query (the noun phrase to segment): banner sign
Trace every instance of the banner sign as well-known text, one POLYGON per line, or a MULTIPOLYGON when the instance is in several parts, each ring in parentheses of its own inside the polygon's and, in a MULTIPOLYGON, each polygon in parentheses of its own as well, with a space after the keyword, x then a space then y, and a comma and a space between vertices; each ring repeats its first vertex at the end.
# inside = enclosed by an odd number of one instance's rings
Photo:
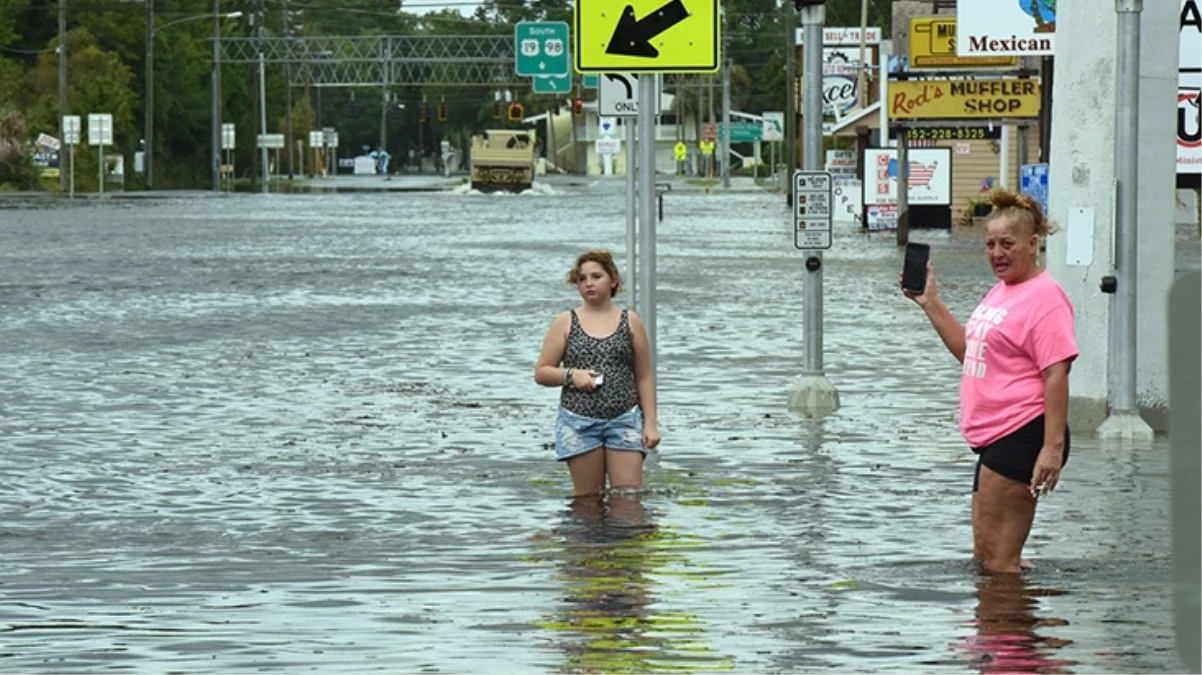
POLYGON ((1033 79, 1003 78, 1001 79, 893 81, 888 82, 888 101, 889 117, 897 119, 1028 118, 1037 118, 1040 108, 1040 83, 1033 79))

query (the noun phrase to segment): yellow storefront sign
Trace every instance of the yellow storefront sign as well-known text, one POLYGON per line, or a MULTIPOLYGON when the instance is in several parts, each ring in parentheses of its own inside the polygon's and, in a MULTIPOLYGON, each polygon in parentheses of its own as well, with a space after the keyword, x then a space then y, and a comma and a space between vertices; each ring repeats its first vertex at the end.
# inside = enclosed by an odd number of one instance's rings
POLYGON ((888 117, 895 119, 935 119, 1034 118, 1040 114, 1040 84, 1034 79, 1006 78, 979 80, 952 80, 892 81, 888 83, 888 117))
POLYGON ((956 33, 956 17, 944 17, 914 17, 910 18, 909 59, 908 63, 910 68, 946 68, 951 69, 993 67, 1018 67, 1017 56, 981 56, 963 57, 957 56, 956 33))
POLYGON ((643 72, 666 73, 715 72, 719 69, 719 0, 628 0, 618 3, 607 0, 577 0, 574 4, 574 67, 581 73, 643 72))

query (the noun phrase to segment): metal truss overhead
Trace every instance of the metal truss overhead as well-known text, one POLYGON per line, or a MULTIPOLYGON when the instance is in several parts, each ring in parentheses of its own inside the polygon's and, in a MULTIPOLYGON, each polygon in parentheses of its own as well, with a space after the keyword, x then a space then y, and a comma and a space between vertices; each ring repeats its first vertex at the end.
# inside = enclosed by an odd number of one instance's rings
MULTIPOLYGON (((373 87, 401 85, 437 86, 474 86, 498 88, 522 88, 531 86, 531 79, 517 76, 514 67, 514 39, 512 35, 460 35, 454 36, 281 37, 247 38, 224 37, 219 39, 221 63, 258 63, 261 55, 265 64, 288 66, 292 86, 339 87, 373 87)), ((667 75, 664 86, 688 84, 701 81, 701 75, 667 75)))

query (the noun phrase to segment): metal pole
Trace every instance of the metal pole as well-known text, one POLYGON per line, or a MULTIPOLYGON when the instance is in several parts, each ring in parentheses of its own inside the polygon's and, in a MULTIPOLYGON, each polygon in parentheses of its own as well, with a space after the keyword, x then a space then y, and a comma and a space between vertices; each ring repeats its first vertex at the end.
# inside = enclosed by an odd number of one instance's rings
POLYGON ((1143 0, 1117 0, 1119 53, 1116 111, 1116 171, 1117 185, 1116 262, 1117 290, 1114 301, 1114 341, 1111 348, 1111 407, 1115 410, 1137 414, 1136 391, 1137 221, 1138 139, 1139 113, 1140 16, 1143 8, 1143 0))
POLYGON ((71 143, 69 146, 69 153, 71 172, 70 170, 69 185, 69 196, 73 198, 75 189, 74 172, 74 150, 75 144, 71 143))
POLYGON ((154 0, 146 0, 146 35, 144 123, 144 147, 143 162, 145 189, 153 189, 153 122, 154 90, 153 69, 154 63, 153 48, 155 31, 154 26, 154 0))
MULTIPOLYGON (((265 72, 264 57, 262 51, 260 42, 260 50, 258 56, 259 114, 260 118, 260 132, 265 139, 267 132, 265 91, 265 72)), ((262 176, 264 184, 264 189, 266 192, 269 171, 268 160, 268 152, 266 146, 261 144, 260 149, 260 153, 262 165, 262 176)))
MULTIPOLYGON (((785 143, 782 153, 782 159, 789 157, 785 163, 787 180, 792 180, 791 176, 796 168, 797 146, 796 138, 797 122, 797 112, 795 103, 797 99, 795 32, 797 23, 797 13, 792 1, 783 3, 786 11, 786 70, 785 143)), ((786 194, 791 196, 791 190, 786 190, 786 194)))
MULTIPOLYGON (((63 117, 68 114, 67 70, 67 61, 68 55, 66 37, 66 0, 58 0, 58 60, 60 136, 63 117)), ((60 189, 66 188, 69 180, 71 184, 71 194, 73 195, 73 145, 69 169, 72 173, 70 179, 66 175, 68 168, 63 166, 60 152, 60 189)))
POLYGON ((630 283, 630 291, 633 304, 632 309, 639 312, 638 292, 639 291, 636 240, 637 235, 636 162, 636 121, 626 117, 624 124, 626 135, 626 156, 627 160, 626 173, 627 221, 626 243, 628 268, 627 273, 630 283))
POLYGON ((211 118, 212 188, 214 192, 220 193, 221 189, 220 181, 221 171, 221 130, 220 97, 220 24, 219 0, 213 0, 214 24, 213 49, 211 81, 211 118))
MULTIPOLYGON (((804 29, 804 67, 805 73, 804 122, 805 135, 803 142, 805 171, 818 171, 822 169, 822 112, 823 106, 822 83, 822 71, 823 27, 825 20, 825 5, 810 5, 802 7, 801 16, 804 29)), ((812 269, 807 268, 804 297, 805 375, 821 375, 823 371, 823 276, 821 251, 809 251, 807 257, 817 258, 819 264, 812 269)))
POLYGON ((908 155, 908 140, 907 136, 908 128, 903 127, 899 131, 897 145, 897 217, 896 242, 898 246, 905 246, 908 241, 909 230, 908 175, 909 160, 908 155))
POLYGON ((639 77, 639 112, 638 117, 639 161, 639 234, 638 251, 640 258, 638 269, 640 274, 638 307, 649 338, 652 373, 656 373, 657 352, 656 329, 656 219, 654 198, 656 166, 655 155, 655 110, 656 78, 652 76, 639 77))
POLYGON ((290 181, 294 179, 295 147, 293 132, 292 115, 291 72, 291 64, 289 61, 285 66, 286 88, 286 125, 285 142, 289 150, 288 177, 290 181))
POLYGON ((721 175, 723 188, 730 188, 730 175, 731 171, 730 162, 731 125, 730 114, 730 74, 732 62, 729 58, 724 61, 722 72, 722 104, 723 126, 725 132, 722 142, 721 175))
MULTIPOLYGON (((857 87, 859 94, 858 102, 861 108, 866 108, 868 104, 866 69, 866 38, 868 18, 868 0, 861 0, 861 7, 860 35, 859 48, 859 54, 857 66, 858 78, 857 87)), ((878 60, 883 64, 885 60, 883 58, 878 60)))
POLYGON ((99 177, 98 190, 99 194, 103 195, 104 189, 104 178, 105 160, 103 151, 105 146, 102 143, 98 145, 98 179, 99 177))

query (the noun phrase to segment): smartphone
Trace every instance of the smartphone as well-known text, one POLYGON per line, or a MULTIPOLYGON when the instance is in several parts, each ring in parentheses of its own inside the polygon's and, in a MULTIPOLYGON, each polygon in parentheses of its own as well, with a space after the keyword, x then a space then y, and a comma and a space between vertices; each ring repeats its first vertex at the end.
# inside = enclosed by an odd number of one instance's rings
POLYGON ((603 374, 600 373, 594 377, 594 384, 597 386, 601 386, 603 383, 603 374))
POLYGON ((903 289, 907 290, 916 295, 922 295, 925 289, 927 278, 927 265, 931 251, 929 245, 917 243, 907 243, 905 248, 902 284, 903 289))

